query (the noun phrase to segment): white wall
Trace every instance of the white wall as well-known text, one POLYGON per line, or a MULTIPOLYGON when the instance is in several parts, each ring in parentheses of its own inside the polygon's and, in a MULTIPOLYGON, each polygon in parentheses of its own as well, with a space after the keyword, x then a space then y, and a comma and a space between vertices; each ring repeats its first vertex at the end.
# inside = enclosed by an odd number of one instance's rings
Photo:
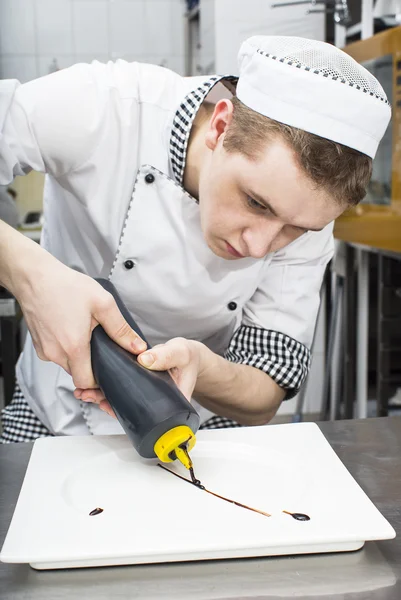
POLYGON ((103 61, 120 58, 161 64, 179 72, 184 73, 184 26, 183 17, 185 10, 184 0, 0 0, 0 78, 16 78, 23 82, 48 74, 54 58, 61 69, 77 62, 87 62, 96 59, 103 61))
POLYGON ((200 23, 200 53, 199 53, 201 72, 207 74, 216 73, 215 40, 215 0, 201 0, 200 23))
POLYGON ((237 74, 237 54, 242 41, 253 35, 293 35, 321 40, 325 40, 324 14, 305 15, 309 5, 296 6, 281 8, 271 8, 271 4, 281 0, 213 0, 215 7, 215 21, 216 72, 237 74))

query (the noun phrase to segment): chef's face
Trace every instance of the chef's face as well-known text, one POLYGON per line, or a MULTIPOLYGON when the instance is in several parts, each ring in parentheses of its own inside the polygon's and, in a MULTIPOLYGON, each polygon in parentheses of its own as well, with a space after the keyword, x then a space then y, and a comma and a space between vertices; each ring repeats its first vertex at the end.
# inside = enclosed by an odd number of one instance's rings
POLYGON ((222 101, 221 113, 217 104, 205 138, 207 148, 199 175, 199 198, 202 230, 206 241, 212 251, 222 258, 233 260, 245 257, 260 258, 287 245, 306 232, 312 230, 319 231, 340 215, 347 207, 339 205, 326 191, 319 188, 302 172, 295 160, 293 152, 280 138, 270 141, 256 159, 252 160, 237 152, 227 152, 223 146, 224 135, 230 120, 230 102, 222 101))

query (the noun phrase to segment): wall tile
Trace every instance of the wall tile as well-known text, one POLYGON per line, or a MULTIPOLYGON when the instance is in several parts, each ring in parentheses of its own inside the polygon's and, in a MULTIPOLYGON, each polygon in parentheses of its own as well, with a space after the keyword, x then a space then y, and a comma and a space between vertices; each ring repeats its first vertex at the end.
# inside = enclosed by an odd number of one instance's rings
POLYGON ((33 2, 29 0, 0 0, 0 54, 11 54, 16 55, 35 54, 35 32, 34 25, 35 23, 33 2))
POLYGON ((147 55, 146 57, 142 57, 140 60, 147 63, 156 65, 164 67, 171 69, 174 62, 173 57, 170 55, 164 55, 160 53, 160 54, 147 55))
POLYGON ((109 14, 109 5, 108 0, 73 0, 73 36, 74 50, 76 54, 85 53, 94 53, 109 54, 108 26, 109 14))
MULTIPOLYGON (((180 0, 171 0, 170 5, 170 17, 169 26, 171 34, 171 51, 174 56, 184 55, 185 51, 184 43, 185 29, 185 4, 180 0)), ((202 0, 203 5, 204 0, 202 0)))
POLYGON ((200 42, 201 46, 200 51, 200 62, 203 72, 215 72, 215 0, 204 0, 202 3, 202 9, 200 21, 200 42))
POLYGON ((181 75, 185 75, 185 62, 184 55, 179 55, 181 56, 170 56, 168 59, 168 68, 181 75))
POLYGON ((110 60, 112 60, 107 54, 103 54, 99 52, 100 53, 83 53, 75 54, 74 58, 74 62, 77 63, 89 63, 89 64, 95 60, 100 61, 98 62, 106 63, 110 60))
POLYGON ((39 56, 38 61, 38 77, 44 76, 49 74, 51 68, 53 68, 53 62, 55 58, 59 69, 63 69, 71 66, 77 62, 75 55, 69 55, 55 56, 54 54, 45 55, 39 56))
POLYGON ((22 83, 35 79, 38 75, 37 70, 37 64, 34 56, 15 56, 11 55, 5 56, 0 56, 0 66, 1 78, 6 79, 17 79, 22 83))
POLYGON ((121 57, 126 54, 133 55, 138 59, 145 54, 144 45, 144 40, 148 34, 145 23, 145 3, 137 0, 117 0, 110 4, 110 21, 109 25, 110 31, 110 52, 113 58, 121 57))
MULTIPOLYGON (((127 62, 148 62, 143 57, 136 55, 138 54, 124 53, 112 53, 112 55, 108 59, 114 62, 118 60, 123 60, 127 62)), ((131 1, 137 1, 135 0, 128 0, 131 1)))
MULTIPOLYGON (((169 55, 165 56, 158 54, 160 55, 141 56, 139 57, 135 54, 130 54, 126 53, 114 58, 109 59, 115 61, 119 58, 124 60, 128 62, 138 62, 162 66, 171 70, 179 74, 183 75, 185 66, 183 56, 173 56, 169 55)), ((130 0, 135 1, 137 0, 130 0)))
POLYGON ((163 0, 148 0, 144 5, 145 9, 143 26, 146 32, 143 46, 145 55, 159 54, 172 54, 172 40, 171 17, 171 5, 169 1, 163 0))
POLYGON ((62 54, 70 55, 73 53, 72 36, 72 4, 67 0, 36 0, 36 20, 38 33, 37 38, 37 50, 40 55, 47 55, 52 54, 55 56, 62 54))

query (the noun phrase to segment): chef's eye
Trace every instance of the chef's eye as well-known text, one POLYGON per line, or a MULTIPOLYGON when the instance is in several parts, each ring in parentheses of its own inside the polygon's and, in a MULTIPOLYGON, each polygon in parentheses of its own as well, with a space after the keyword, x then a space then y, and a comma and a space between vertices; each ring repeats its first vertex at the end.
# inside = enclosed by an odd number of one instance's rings
POLYGON ((268 207, 249 196, 247 196, 247 203, 250 208, 263 212, 267 212, 269 211, 268 207))

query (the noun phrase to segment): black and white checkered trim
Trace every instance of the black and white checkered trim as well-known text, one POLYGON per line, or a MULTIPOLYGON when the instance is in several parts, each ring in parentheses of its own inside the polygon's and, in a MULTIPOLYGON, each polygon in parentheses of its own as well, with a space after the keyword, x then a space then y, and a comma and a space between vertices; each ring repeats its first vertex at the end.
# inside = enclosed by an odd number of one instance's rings
POLYGON ((295 59, 280 57, 258 49, 257 53, 262 55, 269 59, 273 60, 313 73, 313 74, 327 78, 349 86, 361 91, 364 93, 376 98, 391 107, 390 103, 386 97, 377 94, 367 89, 355 82, 350 81, 340 76, 321 69, 309 67, 301 62, 295 59))
POLYGON ((176 113, 173 123, 170 141, 170 155, 174 174, 177 181, 181 184, 184 172, 187 148, 190 133, 193 121, 199 108, 206 96, 217 82, 222 78, 218 76, 212 76, 197 88, 189 93, 184 99, 176 113))
POLYGON ((38 438, 44 437, 48 437, 53 435, 36 416, 26 401, 22 392, 16 382, 13 398, 11 402, 1 413, 2 429, 2 434, 0 437, 0 443, 32 442, 38 438))
POLYGON ((170 140, 170 156, 174 175, 178 183, 182 186, 188 142, 193 121, 200 106, 210 91, 218 82, 223 80, 224 84, 235 85, 237 78, 232 76, 221 76, 215 75, 210 77, 198 87, 190 92, 184 99, 177 111, 174 118, 170 140))
POLYGON ((220 429, 231 428, 244 427, 237 422, 225 417, 221 417, 216 415, 210 418, 202 424, 200 428, 201 430, 214 429, 220 429))
POLYGON ((248 326, 242 325, 234 334, 225 355, 226 359, 233 362, 249 365, 264 371, 281 387, 287 390, 286 399, 290 399, 297 394, 309 371, 310 365, 310 352, 308 348, 294 339, 280 332, 265 329, 254 326, 248 326))

